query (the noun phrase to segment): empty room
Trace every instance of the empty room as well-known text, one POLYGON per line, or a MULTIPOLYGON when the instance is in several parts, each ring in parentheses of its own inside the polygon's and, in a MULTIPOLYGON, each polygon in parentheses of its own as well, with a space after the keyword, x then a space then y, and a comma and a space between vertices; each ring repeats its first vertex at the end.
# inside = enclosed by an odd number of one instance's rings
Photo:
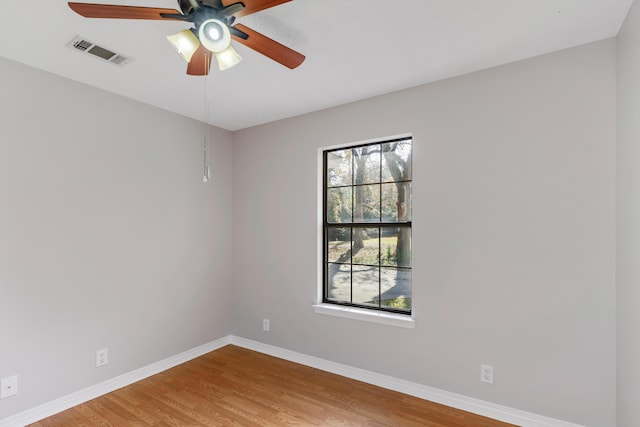
POLYGON ((98 425, 129 426, 423 426, 640 427, 640 130, 640 0, 313 0, 93 0, 89 3, 58 1, 4 1, 0 6, 0 427, 98 425))

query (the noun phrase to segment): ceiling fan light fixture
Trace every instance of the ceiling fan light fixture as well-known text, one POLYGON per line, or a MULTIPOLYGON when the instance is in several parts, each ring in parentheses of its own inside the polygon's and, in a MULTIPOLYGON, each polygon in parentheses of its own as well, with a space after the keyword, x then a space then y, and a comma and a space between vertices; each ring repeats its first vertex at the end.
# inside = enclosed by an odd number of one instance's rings
POLYGON ((194 35, 192 31, 187 29, 173 35, 167 36, 169 42, 180 55, 184 58, 186 62, 190 62, 192 57, 200 45, 198 38, 194 35))
POLYGON ((206 19, 200 26, 198 32, 198 36, 203 46, 210 51, 216 53, 216 54, 225 51, 230 46, 231 38, 229 27, 221 21, 217 19, 206 19))
MULTIPOLYGON (((295 69, 303 63, 305 56, 242 24, 234 24, 236 18, 246 16, 290 1, 292 0, 173 0, 178 2, 180 10, 172 8, 135 6, 113 4, 68 2, 69 8, 79 15, 88 18, 146 20, 188 22, 196 26, 190 31, 183 31, 176 35, 168 37, 170 43, 183 58, 188 61, 187 74, 193 76, 201 76, 208 75, 212 56, 217 55, 221 70, 225 69, 237 63, 240 58, 235 51, 226 51, 231 44, 232 32, 234 41, 290 69, 295 69)), ((120 60, 121 55, 114 56, 120 60)))
POLYGON ((221 52, 214 53, 216 57, 218 64, 219 70, 223 71, 232 67, 238 64, 242 59, 242 58, 230 44, 226 49, 221 52))

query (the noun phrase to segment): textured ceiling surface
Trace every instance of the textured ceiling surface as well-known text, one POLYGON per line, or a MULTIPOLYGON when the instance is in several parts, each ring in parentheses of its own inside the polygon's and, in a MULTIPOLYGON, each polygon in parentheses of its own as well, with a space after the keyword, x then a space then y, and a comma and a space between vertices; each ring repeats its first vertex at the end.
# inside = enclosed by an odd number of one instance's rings
MULTIPOLYGON (((186 64, 167 42, 166 37, 190 26, 183 22, 98 19, 86 19, 72 12, 64 0, 33 0, 29 1, 3 1, 0 7, 0 56, 230 130, 236 130, 523 59, 615 36, 631 6, 632 0, 296 0, 237 20, 307 56, 305 61, 298 69, 291 70, 235 42, 234 46, 244 60, 234 68, 221 72, 214 65, 208 77, 186 76, 186 64), (119 67, 68 48, 67 43, 77 35, 132 59, 126 66, 119 67)), ((89 2, 179 9, 176 0, 93 0, 89 2)))

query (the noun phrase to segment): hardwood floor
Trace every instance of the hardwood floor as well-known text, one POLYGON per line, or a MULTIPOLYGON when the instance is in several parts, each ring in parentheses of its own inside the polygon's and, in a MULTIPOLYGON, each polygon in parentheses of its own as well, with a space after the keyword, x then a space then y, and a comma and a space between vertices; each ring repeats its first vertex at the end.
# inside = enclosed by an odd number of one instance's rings
POLYGON ((33 424, 32 427, 75 426, 156 426, 160 427, 173 426, 391 426, 504 427, 508 424, 402 394, 294 363, 230 345, 171 369, 33 424))

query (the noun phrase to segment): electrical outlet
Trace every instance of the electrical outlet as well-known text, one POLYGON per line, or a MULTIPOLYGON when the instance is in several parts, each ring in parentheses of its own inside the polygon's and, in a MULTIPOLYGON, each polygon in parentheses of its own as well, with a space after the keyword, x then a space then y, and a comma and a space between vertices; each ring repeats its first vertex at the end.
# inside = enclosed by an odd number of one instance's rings
POLYGON ((480 381, 485 383, 492 384, 494 383, 494 367, 490 365, 481 364, 481 374, 480 381))
POLYGON ((2 399, 18 394, 18 376, 8 377, 0 380, 0 399, 2 399))
POLYGON ((96 351, 96 367, 100 367, 107 364, 108 362, 108 349, 104 349, 96 351))
POLYGON ((270 331, 270 320, 268 319, 263 319, 263 331, 270 331))

